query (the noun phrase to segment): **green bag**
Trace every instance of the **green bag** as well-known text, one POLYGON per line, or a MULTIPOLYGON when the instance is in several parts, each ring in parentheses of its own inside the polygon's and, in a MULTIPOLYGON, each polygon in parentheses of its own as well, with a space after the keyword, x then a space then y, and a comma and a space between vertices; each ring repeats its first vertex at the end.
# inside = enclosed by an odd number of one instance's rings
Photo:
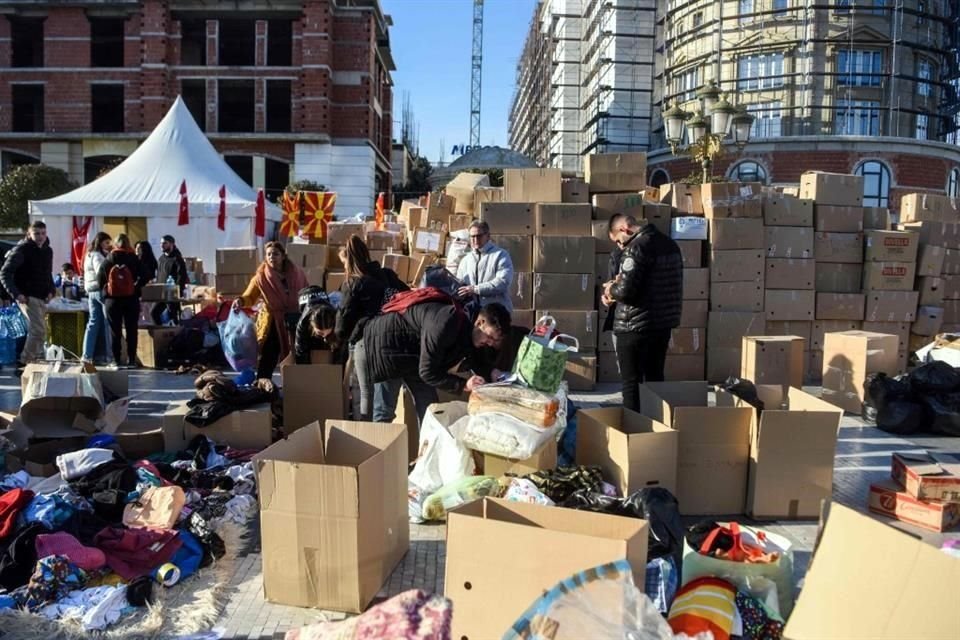
POLYGON ((549 394, 555 394, 559 388, 564 374, 568 351, 578 352, 579 344, 576 338, 565 334, 553 334, 556 322, 551 316, 544 316, 537 323, 533 330, 522 340, 514 365, 513 372, 522 384, 549 394), (536 335, 537 327, 546 327, 545 336, 536 335), (574 346, 569 346, 558 341, 562 339, 573 340, 574 346))

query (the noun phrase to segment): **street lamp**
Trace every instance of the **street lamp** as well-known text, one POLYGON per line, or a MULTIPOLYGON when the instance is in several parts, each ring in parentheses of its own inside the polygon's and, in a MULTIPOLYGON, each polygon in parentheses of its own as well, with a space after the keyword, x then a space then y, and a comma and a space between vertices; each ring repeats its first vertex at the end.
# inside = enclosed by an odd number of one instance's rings
POLYGON ((750 115, 744 107, 732 104, 721 96, 721 91, 713 80, 698 90, 695 95, 700 102, 701 109, 694 114, 685 111, 676 104, 662 113, 667 141, 673 155, 680 155, 683 138, 684 128, 687 135, 687 145, 686 154, 701 163, 703 183, 709 182, 712 164, 715 159, 722 155, 724 141, 730 133, 738 149, 742 150, 749 141, 754 116, 750 115))

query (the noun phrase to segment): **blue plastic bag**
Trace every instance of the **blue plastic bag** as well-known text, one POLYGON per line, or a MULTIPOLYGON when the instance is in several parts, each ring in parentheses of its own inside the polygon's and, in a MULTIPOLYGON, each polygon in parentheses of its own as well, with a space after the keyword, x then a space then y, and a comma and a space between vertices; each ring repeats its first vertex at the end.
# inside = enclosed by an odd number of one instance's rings
POLYGON ((258 348, 255 324, 247 314, 239 310, 231 310, 226 320, 218 324, 222 348, 228 363, 235 371, 240 372, 249 369, 255 369, 257 365, 258 348))

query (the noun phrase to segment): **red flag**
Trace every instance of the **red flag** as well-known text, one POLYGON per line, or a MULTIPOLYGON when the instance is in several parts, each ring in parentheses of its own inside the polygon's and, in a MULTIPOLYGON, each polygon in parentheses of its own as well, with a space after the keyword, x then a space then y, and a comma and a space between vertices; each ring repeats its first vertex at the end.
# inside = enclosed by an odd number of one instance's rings
POLYGON ((222 185, 219 191, 220 202, 219 203, 219 213, 217 221, 217 227, 221 230, 225 230, 226 208, 226 192, 225 185, 222 185))
POLYGON ((376 228, 379 230, 383 230, 385 209, 385 192, 379 192, 376 202, 375 211, 376 228))
POLYGON ((189 209, 186 183, 184 179, 180 188, 180 200, 179 211, 178 226, 183 226, 189 224, 189 209))
POLYGON ((255 235, 258 237, 265 237, 265 198, 263 188, 258 191, 255 213, 255 235))
POLYGON ((75 272, 79 274, 83 274, 83 263, 87 248, 87 241, 90 228, 93 220, 90 216, 81 217, 73 216, 73 223, 72 247, 71 258, 71 263, 74 267, 75 272))

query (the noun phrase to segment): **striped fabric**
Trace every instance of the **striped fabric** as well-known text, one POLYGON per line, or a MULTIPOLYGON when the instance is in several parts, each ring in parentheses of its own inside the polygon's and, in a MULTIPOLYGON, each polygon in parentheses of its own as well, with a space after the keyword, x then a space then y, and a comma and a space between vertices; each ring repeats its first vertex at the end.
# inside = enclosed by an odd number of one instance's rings
POLYGON ((700 578, 690 582, 679 590, 669 613, 668 622, 674 633, 684 633, 690 637, 702 632, 711 632, 715 640, 729 640, 736 615, 736 588, 728 582, 717 578, 700 578))

